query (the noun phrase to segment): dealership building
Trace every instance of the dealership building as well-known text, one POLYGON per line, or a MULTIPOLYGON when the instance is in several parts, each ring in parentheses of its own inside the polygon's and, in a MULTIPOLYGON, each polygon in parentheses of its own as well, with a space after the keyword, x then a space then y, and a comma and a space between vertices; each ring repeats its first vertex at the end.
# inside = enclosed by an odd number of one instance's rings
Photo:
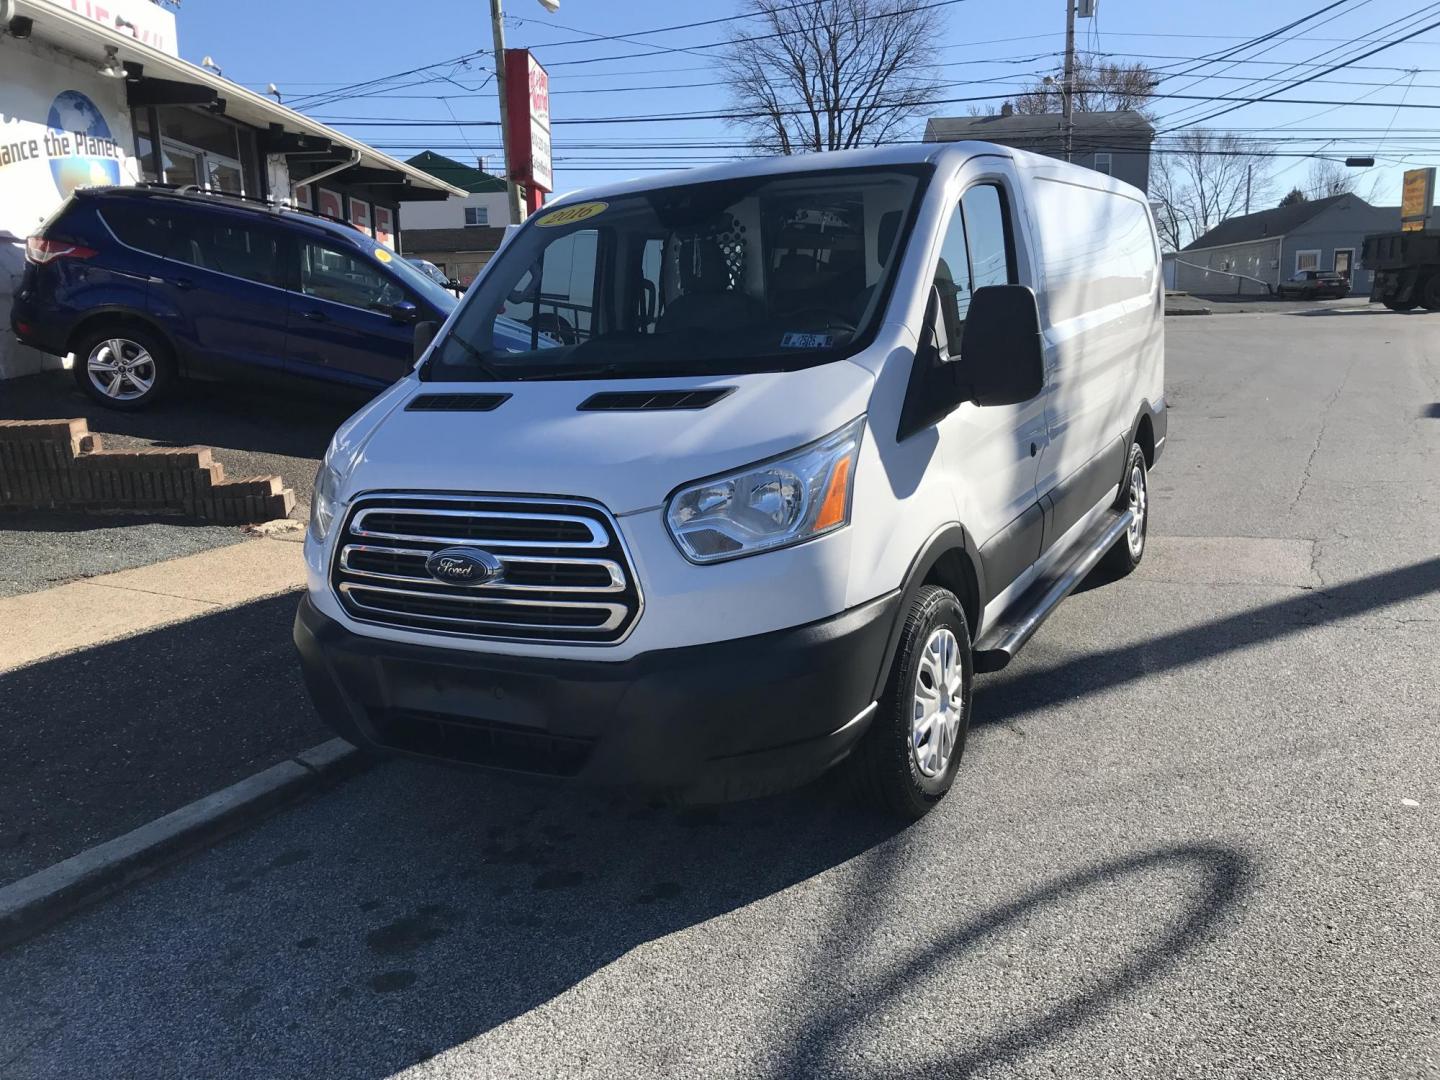
POLYGON ((24 242, 76 187, 159 182, 291 203, 342 219, 381 242, 399 247, 399 205, 466 196, 467 192, 419 168, 399 161, 226 78, 218 71, 179 58, 175 12, 145 0, 0 0, 0 379, 40 371, 47 358, 17 343, 9 327, 10 301, 24 267, 24 242))

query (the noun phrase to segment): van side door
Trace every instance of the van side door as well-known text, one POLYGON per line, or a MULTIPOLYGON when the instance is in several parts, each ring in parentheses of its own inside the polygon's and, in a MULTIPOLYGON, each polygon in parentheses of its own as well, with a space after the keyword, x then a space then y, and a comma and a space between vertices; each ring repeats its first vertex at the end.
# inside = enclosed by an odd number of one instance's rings
POLYGON ((368 389, 382 389, 404 376, 411 369, 414 322, 396 316, 395 305, 406 301, 428 310, 399 280, 366 254, 339 242, 332 243, 313 236, 298 235, 297 289, 292 299, 289 326, 289 370, 296 374, 368 389))
POLYGON ((175 212, 173 234, 165 262, 151 282, 149 304, 179 345, 187 373, 232 377, 282 371, 284 366, 288 294, 284 288, 287 236, 253 215, 187 208, 175 212))
MULTIPOLYGON (((1028 569, 1038 557, 1043 536, 1043 516, 1036 489, 1038 458, 1047 437, 1044 393, 1020 404, 982 407, 966 401, 941 423, 942 453, 965 521, 979 547, 987 588, 993 597, 1028 569)), ((941 323, 951 351, 958 350, 973 291, 992 284, 1034 284, 1022 279, 1010 173, 988 171, 964 188, 944 237, 934 279, 940 295, 941 323)), ((961 354, 955 362, 965 364, 968 359, 961 354)))

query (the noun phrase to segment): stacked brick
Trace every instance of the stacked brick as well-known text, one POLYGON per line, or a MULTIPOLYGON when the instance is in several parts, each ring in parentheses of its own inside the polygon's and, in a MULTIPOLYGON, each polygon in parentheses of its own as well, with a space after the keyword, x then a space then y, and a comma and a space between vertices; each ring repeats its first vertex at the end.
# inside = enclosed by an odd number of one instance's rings
POLYGON ((171 512, 214 523, 248 523, 287 517, 295 505, 293 491, 282 486, 281 478, 273 475, 226 480, 222 463, 213 460, 213 450, 204 447, 104 450, 100 436, 89 432, 86 420, 0 420, 0 509, 48 509, 78 511, 171 512))

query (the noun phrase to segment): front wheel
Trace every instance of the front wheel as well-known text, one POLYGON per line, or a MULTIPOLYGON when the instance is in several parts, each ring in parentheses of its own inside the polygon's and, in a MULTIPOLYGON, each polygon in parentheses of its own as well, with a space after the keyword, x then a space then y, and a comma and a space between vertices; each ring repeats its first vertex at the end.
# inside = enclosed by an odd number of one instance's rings
POLYGON ((1144 553, 1148 529, 1148 470, 1144 453, 1138 443, 1132 443, 1122 486, 1115 505, 1117 510, 1131 510, 1132 520, 1126 532, 1103 557, 1099 565, 1106 576, 1113 579, 1128 575, 1139 565, 1144 553))
POLYGON ((116 326, 102 326, 86 333, 75 343, 73 375, 80 388, 101 405, 123 410, 135 410, 147 407, 163 394, 168 384, 171 372, 169 351, 161 337, 148 330, 123 324, 116 326))
POLYGON ((964 749, 970 716, 973 670, 970 635, 964 611, 953 592, 937 586, 923 586, 909 604, 887 686, 869 730, 846 765, 853 786, 863 798, 909 820, 919 819, 941 800, 952 785, 964 749))
POLYGON ((1418 306, 1417 302, 1413 300, 1403 302, 1391 300, 1385 300, 1381 302, 1389 310, 1395 312, 1406 312, 1418 306))

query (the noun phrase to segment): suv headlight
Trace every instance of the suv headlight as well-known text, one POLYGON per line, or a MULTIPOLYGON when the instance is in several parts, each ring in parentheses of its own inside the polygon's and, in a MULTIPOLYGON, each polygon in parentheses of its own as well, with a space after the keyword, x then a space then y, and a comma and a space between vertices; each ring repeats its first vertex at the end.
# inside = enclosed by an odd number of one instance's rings
POLYGON ((787 454, 683 487, 672 495, 666 509, 667 527, 685 558, 697 563, 717 562, 797 544, 846 525, 850 519, 854 473, 865 422, 863 415, 832 434, 787 454))
POLYGON ((339 509, 339 492, 342 478, 333 465, 333 446, 328 450, 316 474, 311 504, 310 531, 317 541, 324 540, 339 509))

